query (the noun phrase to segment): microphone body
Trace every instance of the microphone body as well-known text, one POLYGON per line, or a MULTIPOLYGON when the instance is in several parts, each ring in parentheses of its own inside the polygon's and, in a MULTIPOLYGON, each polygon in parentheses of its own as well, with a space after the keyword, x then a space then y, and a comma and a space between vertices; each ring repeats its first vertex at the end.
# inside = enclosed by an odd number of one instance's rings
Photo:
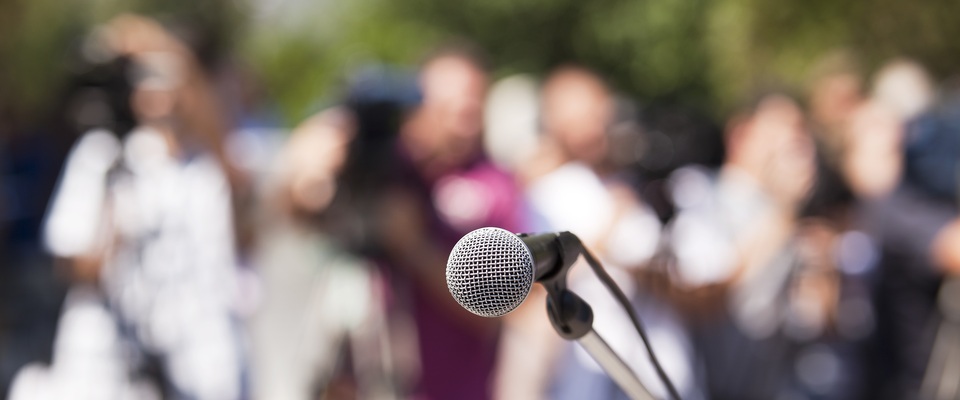
MULTIPOLYGON (((566 274, 573 264, 582 254, 593 268, 601 268, 596 259, 585 250, 577 237, 569 232, 534 234, 515 234, 499 228, 481 228, 466 234, 452 249, 446 268, 446 278, 449 291, 456 301, 467 310, 477 315, 487 317, 499 317, 511 312, 525 300, 536 280, 547 289, 547 313, 553 327, 562 338, 579 342, 631 399, 646 400, 653 398, 634 372, 593 329, 593 314, 589 304, 566 288, 566 274)), ((607 274, 603 274, 610 284, 615 286, 607 274)), ((659 364, 654 361, 656 369, 660 370, 659 364)), ((655 359, 651 350, 651 360, 655 359)))
POLYGON ((534 273, 535 281, 541 281, 544 277, 553 275, 560 263, 560 251, 557 240, 558 235, 555 233, 543 233, 539 234, 517 234, 517 236, 526 246, 530 252, 534 263, 534 273))
POLYGON ((446 268, 446 281, 451 294, 458 303, 472 313, 487 317, 496 317, 504 315, 516 308, 528 295, 535 281, 541 281, 557 274, 563 269, 563 250, 559 233, 532 234, 515 234, 500 228, 482 228, 470 232, 457 242, 450 254, 446 268))

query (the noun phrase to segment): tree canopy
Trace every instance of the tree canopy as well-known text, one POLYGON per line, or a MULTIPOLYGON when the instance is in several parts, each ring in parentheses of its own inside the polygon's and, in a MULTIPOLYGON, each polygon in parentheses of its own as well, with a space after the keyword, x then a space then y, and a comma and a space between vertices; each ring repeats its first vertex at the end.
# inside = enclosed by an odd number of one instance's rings
POLYGON ((559 64, 573 62, 593 68, 608 78, 624 94, 646 101, 669 101, 696 107, 720 117, 743 96, 768 84, 802 89, 811 67, 823 55, 835 49, 847 49, 858 56, 866 72, 892 57, 907 56, 919 60, 941 79, 960 71, 960 25, 954 20, 960 13, 960 2, 945 0, 906 2, 894 0, 792 0, 773 2, 757 0, 358 0, 346 1, 134 0, 0 0, 0 105, 26 114, 48 105, 69 62, 67 51, 88 28, 120 11, 136 11, 154 15, 194 19, 204 26, 222 49, 234 52, 256 72, 287 123, 296 123, 319 99, 334 92, 346 71, 365 62, 411 64, 432 47, 452 38, 471 40, 487 51, 498 76, 518 72, 542 73, 559 64))

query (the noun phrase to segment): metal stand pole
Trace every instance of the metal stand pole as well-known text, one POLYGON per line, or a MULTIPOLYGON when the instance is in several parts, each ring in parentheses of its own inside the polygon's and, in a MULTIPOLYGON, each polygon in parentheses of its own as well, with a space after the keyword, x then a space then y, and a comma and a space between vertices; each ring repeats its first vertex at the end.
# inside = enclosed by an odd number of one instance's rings
POLYGON ((941 400, 952 400, 960 398, 960 381, 957 377, 960 373, 960 279, 956 278, 948 279, 942 284, 938 298, 938 304, 941 317, 938 330, 922 383, 920 394, 920 399, 941 400))
POLYGON ((602 368, 632 400, 653 400, 654 398, 638 379, 636 375, 595 331, 591 329, 588 333, 577 340, 583 347, 602 368))
POLYGON ((562 265, 560 272, 544 278, 540 281, 547 290, 547 311, 552 324, 559 335, 565 339, 578 341, 591 356, 625 393, 633 400, 653 400, 654 398, 639 380, 635 373, 609 346, 592 328, 593 315, 592 310, 583 299, 566 288, 566 273, 581 254, 582 246, 579 240, 568 232, 561 232, 558 237, 563 254, 559 261, 562 265))

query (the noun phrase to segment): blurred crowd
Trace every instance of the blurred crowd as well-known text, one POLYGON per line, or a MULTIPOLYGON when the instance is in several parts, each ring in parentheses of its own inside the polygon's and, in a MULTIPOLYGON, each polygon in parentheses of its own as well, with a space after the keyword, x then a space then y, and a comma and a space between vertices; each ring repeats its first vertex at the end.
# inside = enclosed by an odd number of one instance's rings
MULTIPOLYGON (((537 286, 519 309, 500 319, 481 318, 462 309, 449 294, 444 275, 447 256, 459 237, 487 225, 518 232, 572 231, 586 244, 632 301, 663 368, 684 399, 951 399, 960 397, 960 279, 960 212, 960 98, 952 84, 935 82, 917 61, 896 58, 868 75, 851 53, 840 51, 822 57, 802 90, 768 87, 733 108, 720 123, 681 107, 647 107, 621 93, 598 72, 574 63, 559 65, 545 76, 515 75, 496 79, 482 49, 460 41, 436 48, 414 67, 371 64, 348 71, 336 96, 290 131, 272 121, 254 74, 211 62, 191 30, 130 13, 116 17, 86 36, 47 133, 9 134, 0 143, 0 390, 8 399, 626 399, 625 395, 581 347, 558 337, 545 314, 545 292, 537 286)), ((669 396, 625 311, 586 267, 577 264, 569 285, 593 306, 595 329, 659 398, 669 396)))

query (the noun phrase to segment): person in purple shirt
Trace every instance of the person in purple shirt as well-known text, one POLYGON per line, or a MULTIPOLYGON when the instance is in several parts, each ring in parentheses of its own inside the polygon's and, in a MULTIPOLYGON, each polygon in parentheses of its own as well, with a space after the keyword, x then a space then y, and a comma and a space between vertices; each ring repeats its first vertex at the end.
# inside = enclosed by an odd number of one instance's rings
POLYGON ((488 84, 487 74, 475 53, 456 46, 437 52, 423 64, 419 81, 423 95, 422 104, 407 117, 397 141, 399 164, 393 184, 386 188, 378 212, 379 234, 387 267, 397 284, 397 301, 407 308, 416 324, 420 373, 413 389, 415 399, 486 399, 491 397, 491 387, 500 327, 498 320, 481 318, 463 310, 449 294, 444 277, 446 259, 457 240, 471 230, 485 226, 495 226, 518 232, 523 226, 522 199, 513 178, 495 167, 482 156, 481 147, 483 105, 488 84))

